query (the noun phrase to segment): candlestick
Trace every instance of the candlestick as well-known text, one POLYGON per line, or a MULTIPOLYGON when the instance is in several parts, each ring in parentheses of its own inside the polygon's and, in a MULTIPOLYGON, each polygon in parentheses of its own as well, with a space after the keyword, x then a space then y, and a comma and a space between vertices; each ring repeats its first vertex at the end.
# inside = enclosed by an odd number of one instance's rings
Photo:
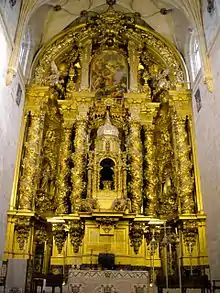
POLYGON ((46 279, 43 279, 43 288, 42 289, 43 293, 45 293, 46 281, 46 279))

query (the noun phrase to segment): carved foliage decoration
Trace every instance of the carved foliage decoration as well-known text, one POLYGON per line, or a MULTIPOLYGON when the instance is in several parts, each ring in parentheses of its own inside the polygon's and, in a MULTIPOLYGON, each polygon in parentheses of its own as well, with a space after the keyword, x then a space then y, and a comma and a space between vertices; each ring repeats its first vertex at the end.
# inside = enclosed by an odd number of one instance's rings
POLYGON ((83 221, 79 220, 74 220, 70 222, 70 227, 69 232, 71 244, 73 245, 74 253, 77 253, 79 250, 79 248, 82 243, 83 237, 84 237, 85 225, 83 221))
POLYGON ((55 226, 54 224, 53 234, 56 246, 57 246, 58 253, 61 254, 65 242, 67 237, 67 231, 65 230, 65 226, 62 224, 56 224, 55 226))
POLYGON ((18 217, 20 218, 16 219, 15 226, 16 237, 20 250, 22 250, 24 249, 29 237, 31 229, 31 225, 30 218, 26 217, 18 217))
POLYGON ((135 253, 138 254, 138 252, 143 240, 144 230, 144 224, 139 222, 134 222, 130 224, 129 231, 130 240, 131 242, 131 246, 133 246, 134 250, 135 253))

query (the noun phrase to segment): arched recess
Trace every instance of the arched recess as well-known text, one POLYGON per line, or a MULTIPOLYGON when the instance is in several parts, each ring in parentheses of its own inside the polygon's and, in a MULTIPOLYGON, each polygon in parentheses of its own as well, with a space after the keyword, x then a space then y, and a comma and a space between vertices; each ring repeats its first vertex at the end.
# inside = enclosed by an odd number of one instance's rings
POLYGON ((77 63, 81 70, 85 70, 89 71, 89 66, 86 70, 82 63, 90 63, 92 57, 96 48, 107 49, 117 48, 127 53, 127 57, 129 62, 129 51, 135 50, 140 61, 139 70, 142 65, 147 68, 156 63, 156 67, 157 74, 162 73, 169 68, 169 89, 175 89, 177 85, 188 83, 188 76, 185 64, 180 54, 172 44, 159 35, 148 26, 144 24, 139 15, 135 14, 129 15, 119 12, 109 8, 106 12, 100 14, 96 13, 91 14, 90 12, 74 21, 70 26, 44 46, 42 48, 37 55, 33 63, 32 70, 32 84, 41 85, 50 85, 50 78, 53 72, 50 65, 55 63, 59 71, 60 65, 64 63, 69 65, 77 63), (112 27, 111 30, 106 28, 112 27))

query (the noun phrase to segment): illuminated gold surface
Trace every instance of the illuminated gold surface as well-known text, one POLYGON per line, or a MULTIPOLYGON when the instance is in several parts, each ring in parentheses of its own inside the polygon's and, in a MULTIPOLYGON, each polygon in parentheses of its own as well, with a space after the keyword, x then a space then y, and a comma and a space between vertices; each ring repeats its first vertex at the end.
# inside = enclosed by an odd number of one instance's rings
POLYGON ((49 263, 53 272, 67 265, 80 264, 97 264, 99 253, 115 253, 116 264, 159 268, 164 266, 163 238, 165 226, 169 240, 168 259, 177 266, 177 229, 180 235, 181 257, 182 265, 186 267, 192 266, 203 267, 208 265, 205 234, 206 217, 203 213, 198 169, 196 157, 195 138, 192 122, 191 93, 185 86, 185 76, 184 67, 177 51, 163 39, 148 28, 136 25, 133 18, 127 18, 110 8, 107 12, 98 15, 95 22, 91 21, 87 24, 72 25, 41 50, 37 58, 32 82, 27 91, 21 138, 22 143, 19 149, 10 209, 8 213, 8 224, 6 242, 5 258, 34 258, 35 248, 39 243, 43 243, 45 248, 43 270, 48 271, 49 263), (103 68, 110 71, 90 76, 90 68, 94 60, 99 60, 98 56, 115 56, 115 53, 127 62, 127 66, 108 58, 103 68), (155 246, 152 251, 152 238, 155 246))

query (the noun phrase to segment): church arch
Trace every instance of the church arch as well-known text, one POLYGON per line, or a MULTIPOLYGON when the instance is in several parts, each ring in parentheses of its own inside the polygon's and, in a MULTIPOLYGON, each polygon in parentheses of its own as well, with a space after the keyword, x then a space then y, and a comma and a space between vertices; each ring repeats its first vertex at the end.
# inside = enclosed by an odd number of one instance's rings
MULTIPOLYGON (((67 29, 51 40, 48 44, 44 45, 35 58, 32 68, 32 78, 34 83, 40 85, 48 85, 48 77, 51 71, 51 63, 54 62, 58 65, 62 63, 68 55, 71 59, 73 63, 80 59, 80 66, 82 66, 82 60, 80 57, 83 49, 87 49, 87 55, 90 54, 89 49, 91 52, 93 46, 109 47, 108 42, 103 35, 103 40, 99 40, 97 34, 98 30, 105 30, 109 24, 108 21, 111 18, 105 15, 109 12, 107 12, 98 15, 96 25, 90 21, 82 23, 76 22, 78 23, 73 22, 67 29)), ((177 84, 183 84, 188 82, 186 66, 180 54, 172 44, 147 26, 142 26, 138 24, 132 24, 133 28, 134 29, 122 31, 124 27, 131 25, 128 18, 124 17, 124 14, 115 11, 111 13, 118 21, 118 25, 116 28, 118 31, 117 37, 112 37, 115 46, 123 47, 123 42, 131 42, 131 50, 139 50, 141 57, 145 56, 145 62, 155 59, 164 70, 169 66, 170 74, 171 86, 174 90, 177 84)))

